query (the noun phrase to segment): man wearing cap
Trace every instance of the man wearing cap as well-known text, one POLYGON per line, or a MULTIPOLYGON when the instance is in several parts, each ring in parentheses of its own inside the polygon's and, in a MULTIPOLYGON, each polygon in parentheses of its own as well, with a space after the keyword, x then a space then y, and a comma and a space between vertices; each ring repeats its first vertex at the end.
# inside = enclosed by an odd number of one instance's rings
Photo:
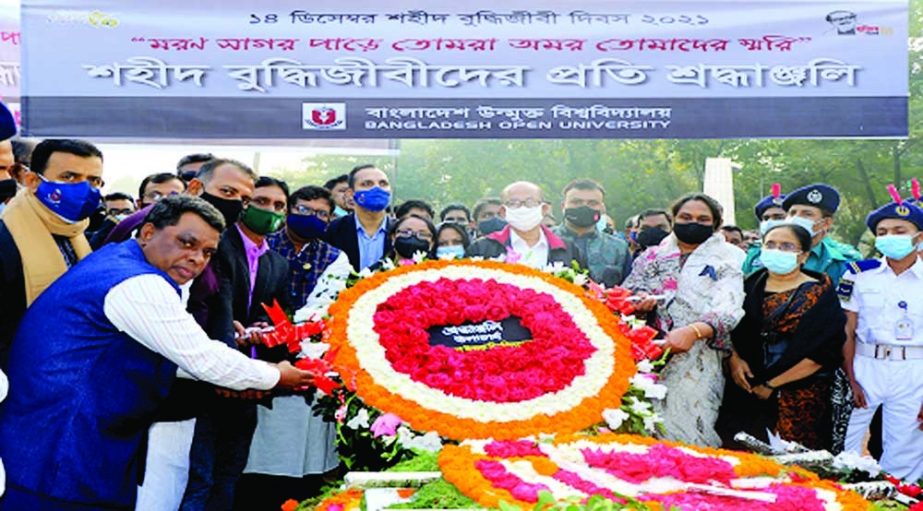
POLYGON ((923 402, 923 292, 923 264, 914 250, 923 238, 923 210, 911 202, 898 200, 872 212, 865 222, 876 237, 875 246, 885 257, 855 274, 852 281, 844 280, 838 290, 843 308, 847 315, 847 339, 844 349, 844 367, 852 390, 855 407, 850 417, 845 440, 846 451, 861 452, 865 434, 878 407, 883 406, 883 429, 884 449, 880 464, 885 471, 905 480, 915 481, 923 477, 923 432, 919 413, 923 402))
MULTIPOLYGON (((771 228, 785 221, 786 217, 786 213, 782 206, 784 199, 787 197, 781 193, 781 189, 780 184, 776 183, 772 185, 772 193, 762 199, 755 205, 754 210, 755 215, 759 223, 759 230, 761 236, 767 232, 771 228)), ((760 246, 756 245, 748 250, 743 269, 745 274, 749 274, 764 267, 759 257, 760 253, 760 246)))
MULTIPOLYGON (((818 183, 796 189, 782 201, 782 207, 787 215, 786 220, 801 226, 813 234, 812 249, 804 266, 807 270, 826 273, 836 285, 847 270, 847 265, 862 258, 860 253, 851 246, 835 241, 827 235, 832 229, 834 222, 834 216, 840 203, 840 195, 832 186, 818 183)), ((745 263, 744 273, 748 274, 758 269, 753 262, 759 260, 759 251, 755 250, 745 263)))

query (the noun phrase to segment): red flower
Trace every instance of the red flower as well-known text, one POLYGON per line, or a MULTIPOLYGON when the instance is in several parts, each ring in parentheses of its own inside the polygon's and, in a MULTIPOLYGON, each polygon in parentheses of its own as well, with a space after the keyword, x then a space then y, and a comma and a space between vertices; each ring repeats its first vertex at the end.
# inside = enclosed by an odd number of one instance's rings
POLYGON ((393 368, 416 380, 455 396, 501 402, 518 402, 563 389, 576 377, 585 373, 584 361, 596 350, 585 336, 551 296, 490 281, 458 281, 443 279, 436 282, 424 282, 398 292, 379 306, 374 316, 374 328, 393 368), (519 317, 523 326, 531 331, 534 339, 515 347, 495 347, 486 350, 460 351, 440 346, 429 346, 429 327, 474 323, 488 319, 500 321, 511 316, 519 317))

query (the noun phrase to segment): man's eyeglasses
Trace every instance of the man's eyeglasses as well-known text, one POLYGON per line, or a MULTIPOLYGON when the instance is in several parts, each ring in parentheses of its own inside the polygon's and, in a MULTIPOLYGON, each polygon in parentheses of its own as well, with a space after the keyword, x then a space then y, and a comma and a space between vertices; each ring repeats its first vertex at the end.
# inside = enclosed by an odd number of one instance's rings
POLYGON ((150 202, 157 202, 164 198, 164 197, 169 196, 178 195, 178 192, 172 192, 167 195, 157 191, 153 191, 145 194, 144 197, 146 199, 150 202))
POLYGON ((431 241, 433 238, 429 232, 425 231, 416 231, 408 229, 403 229, 395 231, 396 237, 400 238, 404 238, 415 237, 424 241, 431 241))
POLYGON ((533 208, 543 204, 543 201, 534 199, 533 198, 529 198, 525 200, 517 200, 513 199, 505 201, 504 204, 507 207, 513 209, 517 209, 521 207, 533 208))
POLYGON ((303 216, 316 216, 324 221, 330 217, 330 212, 326 210, 316 210, 312 208, 305 206, 301 205, 297 205, 291 208, 292 213, 303 216))

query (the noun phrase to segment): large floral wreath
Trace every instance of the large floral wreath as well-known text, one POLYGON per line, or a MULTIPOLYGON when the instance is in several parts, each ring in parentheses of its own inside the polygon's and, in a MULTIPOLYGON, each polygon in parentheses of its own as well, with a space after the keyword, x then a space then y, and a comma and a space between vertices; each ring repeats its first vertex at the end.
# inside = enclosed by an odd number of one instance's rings
POLYGON ((596 496, 626 504, 634 501, 649 509, 791 511, 864 510, 870 506, 865 499, 805 470, 785 466, 757 455, 677 444, 638 436, 609 434, 594 436, 579 435, 561 436, 550 442, 530 440, 506 441, 467 441, 457 446, 446 446, 439 455, 439 464, 445 478, 465 494, 484 506, 497 507, 502 502, 531 508, 545 491, 557 499, 576 499, 580 501, 596 496))
POLYGON ((359 397, 372 407, 390 411, 418 431, 432 431, 453 439, 484 438, 512 439, 542 432, 572 432, 597 424, 607 409, 617 408, 636 370, 629 341, 619 328, 619 320, 605 304, 590 298, 582 288, 548 274, 522 266, 489 261, 429 261, 366 277, 342 293, 331 309, 326 339, 331 345, 332 363, 348 373, 359 397), (429 328, 504 321, 516 317, 531 334, 531 339, 515 345, 487 344, 469 351, 429 344, 429 328))

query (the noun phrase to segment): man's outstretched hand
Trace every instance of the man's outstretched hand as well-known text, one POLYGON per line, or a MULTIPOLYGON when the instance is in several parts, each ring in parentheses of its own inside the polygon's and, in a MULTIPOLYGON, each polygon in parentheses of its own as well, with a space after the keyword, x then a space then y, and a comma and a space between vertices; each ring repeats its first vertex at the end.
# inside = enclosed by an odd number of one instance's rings
POLYGON ((312 373, 297 368, 287 361, 276 364, 281 374, 276 387, 285 389, 296 390, 303 389, 314 385, 314 379, 312 373))

